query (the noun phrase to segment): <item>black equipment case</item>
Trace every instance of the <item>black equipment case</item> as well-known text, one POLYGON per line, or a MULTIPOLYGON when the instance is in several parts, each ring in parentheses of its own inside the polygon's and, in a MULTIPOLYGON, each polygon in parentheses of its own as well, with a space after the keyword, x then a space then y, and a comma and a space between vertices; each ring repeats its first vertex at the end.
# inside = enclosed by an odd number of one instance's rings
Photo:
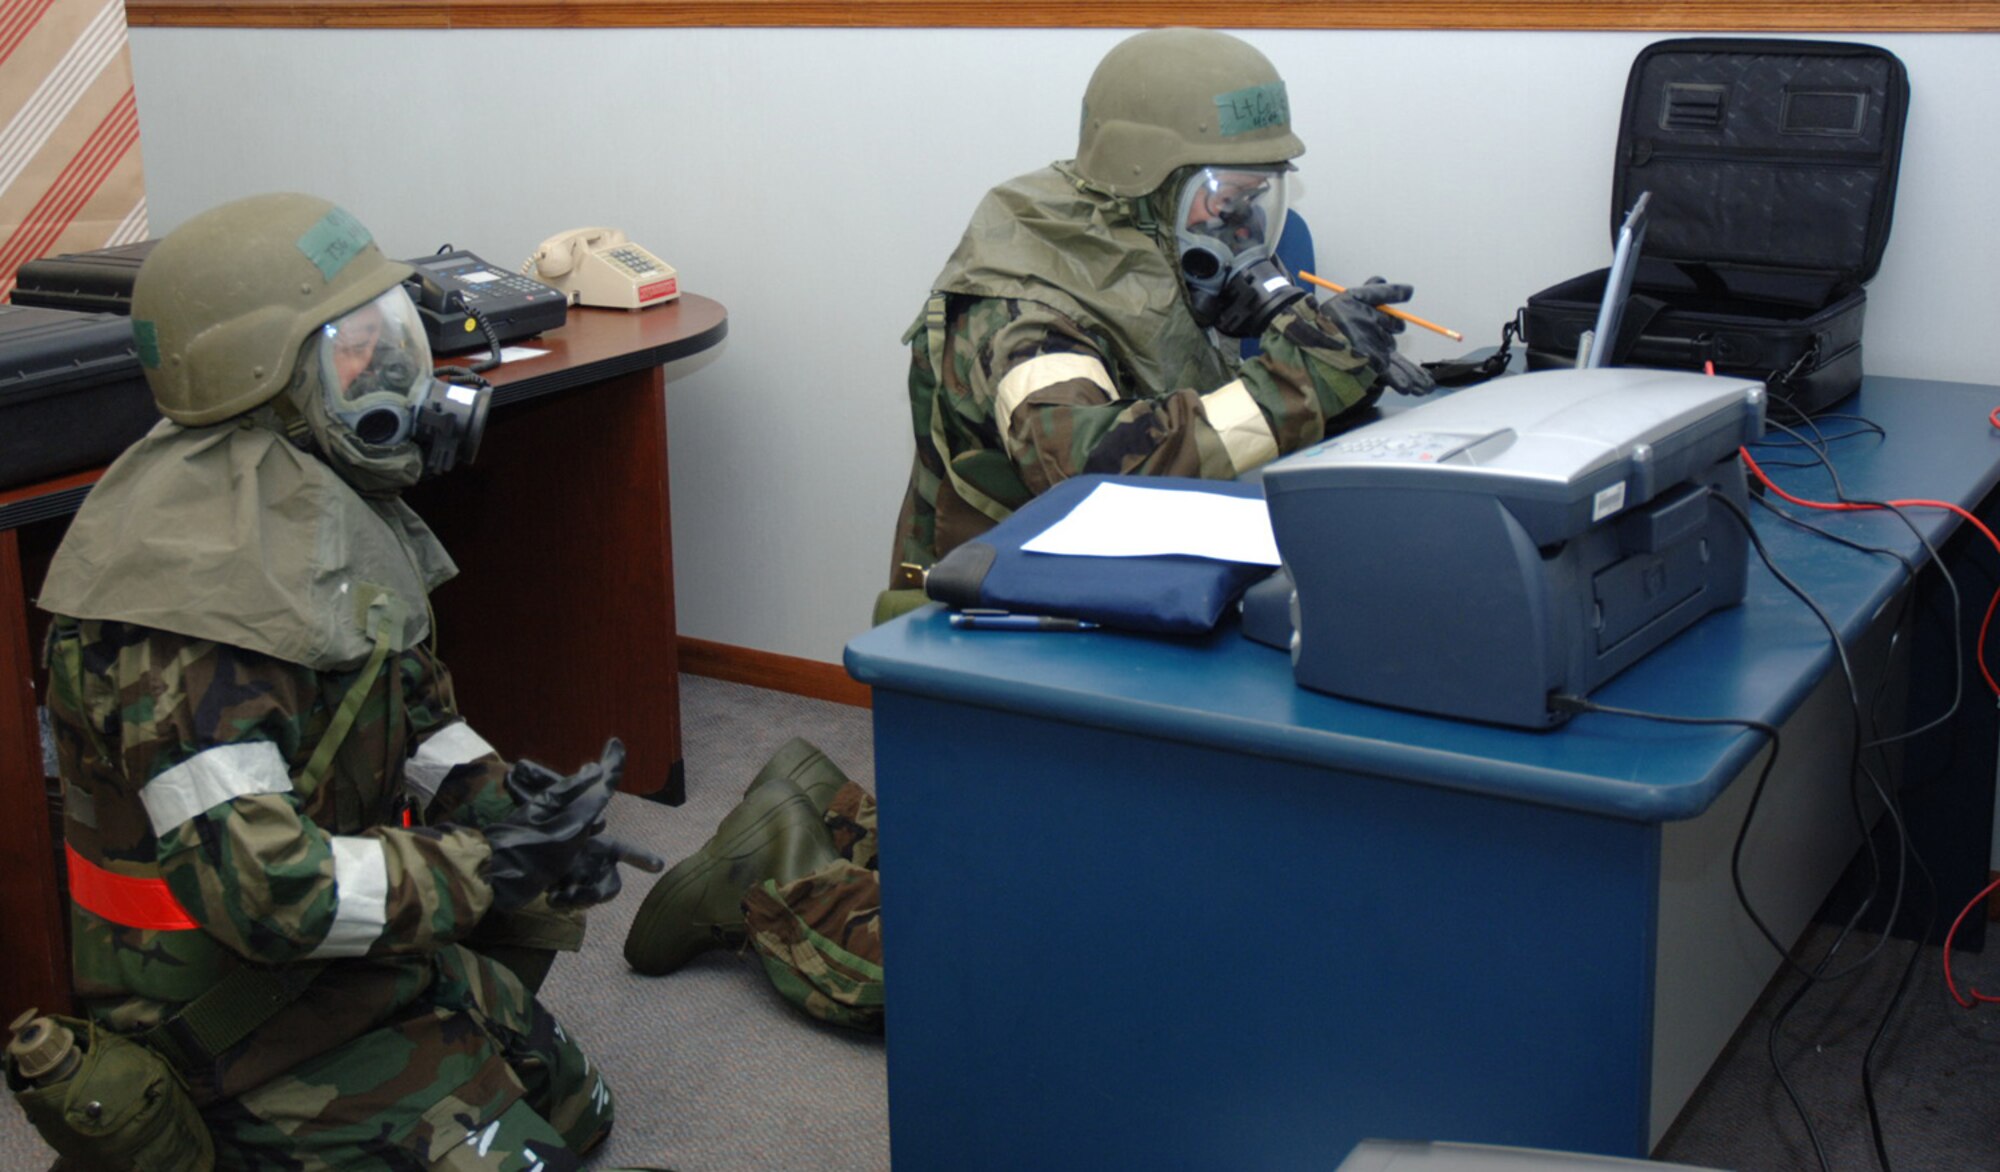
POLYGON ((109 314, 0 304, 0 491, 108 463, 160 419, 137 356, 129 319, 109 314))
POLYGON ((131 297, 138 269, 158 241, 146 240, 132 244, 35 260, 23 264, 16 274, 16 286, 9 299, 17 305, 130 315, 131 297))
MULTIPOLYGON (((1905 67, 1892 53, 1862 43, 1691 37, 1656 43, 1640 51, 1628 78, 1614 173, 1612 233, 1641 194, 1650 190, 1649 227, 1630 300, 1610 350, 1607 364, 1700 370, 1711 360, 1717 373, 1767 380, 1774 414, 1810 415, 1853 393, 1860 386, 1864 283, 1876 273, 1889 235, 1909 93, 1905 67)), ((1597 270, 1531 295, 1522 319, 1530 369, 1574 365, 1580 334, 1593 327, 1608 270, 1597 270)))

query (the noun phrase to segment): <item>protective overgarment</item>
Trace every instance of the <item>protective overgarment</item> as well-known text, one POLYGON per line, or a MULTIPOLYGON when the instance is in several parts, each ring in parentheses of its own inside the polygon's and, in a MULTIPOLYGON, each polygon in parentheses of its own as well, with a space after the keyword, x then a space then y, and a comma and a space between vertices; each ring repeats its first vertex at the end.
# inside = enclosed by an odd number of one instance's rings
POLYGON ((1245 363, 1197 322, 1173 262, 1177 242, 1172 220, 1181 185, 1172 177, 1150 196, 1123 199, 1098 189, 1069 163, 1059 163, 1001 185, 988 194, 935 284, 932 299, 904 339, 912 346, 909 391, 917 452, 892 558, 892 584, 901 564, 928 566, 1063 477, 1085 472, 1229 478, 1323 438, 1330 421, 1379 397, 1378 367, 1351 348, 1338 326, 1303 299, 1281 309, 1262 334, 1262 354, 1245 363))
POLYGON ((572 1169, 612 1122, 611 1091, 518 975, 483 950, 527 957, 581 944, 582 917, 537 899, 509 913, 494 912, 485 829, 517 817, 505 760, 456 713, 448 671, 427 646, 429 589, 454 573, 450 559, 390 486, 357 483, 315 439, 307 405, 317 385, 298 360, 313 329, 394 290, 407 269, 384 260, 364 229, 330 204, 296 195, 226 204, 168 235, 142 268, 134 298, 135 331, 165 420, 121 457, 92 491, 53 560, 39 603, 51 613, 48 698, 63 785, 78 1004, 98 1025, 131 1035, 174 1020, 206 991, 243 971, 283 975, 303 989, 220 1053, 187 1046, 172 1056, 212 1133, 222 1169, 572 1169), (219 274, 283 272, 255 297, 202 283, 200 264, 219 274))
POLYGON ((986 195, 904 341, 912 347, 908 384, 916 453, 891 559, 891 589, 877 605, 878 619, 892 616, 921 571, 1062 478, 1085 472, 1231 478, 1323 438, 1332 422, 1380 397, 1389 364, 1382 354, 1353 346, 1336 318, 1321 313, 1274 259, 1285 216, 1285 174, 1306 148, 1292 130, 1286 84, 1263 53, 1239 38, 1215 30, 1166 27, 1128 36, 1101 59, 1084 92, 1076 157, 999 185, 986 195), (1239 338, 1257 337, 1262 351, 1246 363, 1239 338))

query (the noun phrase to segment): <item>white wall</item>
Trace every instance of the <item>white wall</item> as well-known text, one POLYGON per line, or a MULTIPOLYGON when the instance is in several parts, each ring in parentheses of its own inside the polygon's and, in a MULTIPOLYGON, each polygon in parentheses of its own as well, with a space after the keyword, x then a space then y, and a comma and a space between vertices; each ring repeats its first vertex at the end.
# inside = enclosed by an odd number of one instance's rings
MULTIPOLYGON (((689 636, 833 663, 883 583, 910 453, 901 336, 978 197, 991 183, 1073 153, 1081 90, 1098 58, 1124 34, 1105 30, 746 30, 242 31, 136 28, 130 35, 155 233, 223 200, 262 190, 307 190, 348 206, 394 255, 418 256, 449 242, 511 267, 554 230, 611 223, 679 267, 684 285, 729 307, 731 337, 720 355, 672 382, 669 415, 679 626, 689 636)), ((1626 69, 1651 34, 1249 31, 1289 82, 1296 128, 1309 147, 1301 167, 1322 273, 1349 281, 1379 273, 1417 285, 1414 310, 1489 346, 1527 294, 1607 260, 1611 160, 1626 69)), ((2000 105, 1992 37, 1879 36, 1909 66, 1914 91, 1894 234, 1871 293, 1866 345, 1871 372, 1988 382, 1996 254, 1990 212, 2000 161, 1984 128, 2000 105)), ((1461 347, 1415 330, 1406 344, 1419 359, 1443 358, 1461 347)))

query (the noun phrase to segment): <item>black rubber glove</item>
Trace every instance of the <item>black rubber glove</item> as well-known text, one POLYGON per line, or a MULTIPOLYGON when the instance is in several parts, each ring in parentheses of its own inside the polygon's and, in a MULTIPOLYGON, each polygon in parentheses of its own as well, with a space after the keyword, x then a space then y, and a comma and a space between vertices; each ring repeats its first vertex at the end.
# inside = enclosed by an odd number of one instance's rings
POLYGON ((504 911, 523 906, 566 874, 604 824, 605 810, 622 776, 626 750, 616 737, 607 742, 599 760, 566 777, 531 761, 516 762, 505 780, 518 808, 506 818, 485 828, 484 833, 493 850, 486 877, 493 892, 493 908, 504 911))
POLYGON ((548 888, 549 903, 555 907, 586 907, 608 902, 620 892, 623 883, 618 869, 620 863, 656 874, 665 870, 665 860, 650 852, 601 834, 590 838, 567 871, 548 888))
POLYGON ((1352 287, 1321 304, 1321 311, 1336 322, 1354 349, 1377 367, 1381 381, 1390 388, 1407 395, 1425 395, 1435 390, 1435 383, 1429 373, 1397 352, 1394 335, 1406 328, 1402 320, 1380 311, 1379 307, 1408 301, 1414 292, 1410 285, 1386 283, 1382 277, 1374 277, 1362 285, 1352 287))

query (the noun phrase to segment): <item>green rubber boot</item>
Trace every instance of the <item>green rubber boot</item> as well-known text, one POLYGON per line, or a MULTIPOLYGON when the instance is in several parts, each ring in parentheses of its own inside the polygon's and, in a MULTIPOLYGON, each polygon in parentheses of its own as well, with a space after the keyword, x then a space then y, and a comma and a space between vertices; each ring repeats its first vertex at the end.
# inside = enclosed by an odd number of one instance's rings
POLYGON ((793 783, 823 815, 834 796, 850 779, 818 748, 802 738, 794 737, 781 747, 758 773, 744 793, 746 798, 760 786, 771 780, 782 777, 793 783))
POLYGON ((838 857, 830 833, 810 799, 785 776, 771 776, 755 784, 742 802, 723 819, 711 840, 662 876, 642 902, 624 945, 625 956, 632 969, 647 975, 666 975, 708 949, 741 941, 746 930, 740 904, 743 892, 769 878, 785 884, 821 868, 838 857))

